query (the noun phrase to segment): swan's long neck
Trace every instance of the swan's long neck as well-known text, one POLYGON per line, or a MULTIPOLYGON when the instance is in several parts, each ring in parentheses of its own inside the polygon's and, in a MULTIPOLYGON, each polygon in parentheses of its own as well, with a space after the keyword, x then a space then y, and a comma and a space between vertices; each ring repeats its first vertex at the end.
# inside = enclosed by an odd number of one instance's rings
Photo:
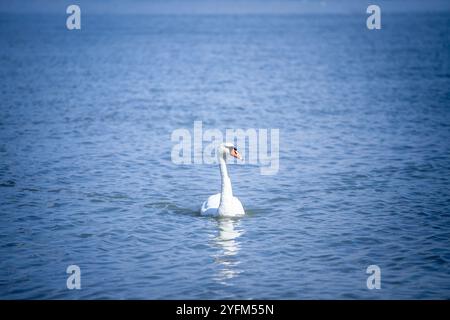
POLYGON ((225 155, 226 154, 222 153, 218 155, 221 175, 221 198, 219 207, 219 211, 224 210, 227 205, 232 203, 232 200, 233 196, 231 182, 229 177, 228 174, 225 155))

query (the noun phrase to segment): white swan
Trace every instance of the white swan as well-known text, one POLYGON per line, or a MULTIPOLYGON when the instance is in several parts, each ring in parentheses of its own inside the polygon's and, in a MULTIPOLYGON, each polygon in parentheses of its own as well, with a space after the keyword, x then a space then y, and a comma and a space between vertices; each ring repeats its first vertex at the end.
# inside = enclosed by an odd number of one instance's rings
POLYGON ((228 154, 239 159, 242 159, 234 145, 230 143, 221 143, 217 149, 217 156, 218 158, 221 176, 221 192, 211 196, 204 202, 201 208, 201 214, 204 215, 232 217, 245 215, 244 209, 239 199, 233 196, 231 182, 228 174, 226 162, 228 154))

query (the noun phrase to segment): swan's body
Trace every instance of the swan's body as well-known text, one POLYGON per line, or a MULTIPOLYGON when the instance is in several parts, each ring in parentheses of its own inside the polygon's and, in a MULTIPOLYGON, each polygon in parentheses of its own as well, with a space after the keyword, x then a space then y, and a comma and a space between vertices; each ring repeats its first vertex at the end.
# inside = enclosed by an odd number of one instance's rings
POLYGON ((245 215, 245 212, 241 202, 237 197, 232 196, 232 206, 231 204, 232 209, 230 210, 231 214, 219 214, 218 209, 220 205, 221 193, 217 193, 217 194, 210 196, 203 204, 201 208, 201 215, 222 216, 238 216, 245 215))
POLYGON ((245 215, 244 209, 238 198, 233 196, 230 178, 229 179, 226 161, 227 155, 231 155, 240 159, 240 156, 235 147, 231 144, 227 143, 228 144, 222 144, 218 147, 217 152, 221 176, 221 192, 211 196, 204 202, 201 208, 201 214, 204 215, 233 217, 245 215))

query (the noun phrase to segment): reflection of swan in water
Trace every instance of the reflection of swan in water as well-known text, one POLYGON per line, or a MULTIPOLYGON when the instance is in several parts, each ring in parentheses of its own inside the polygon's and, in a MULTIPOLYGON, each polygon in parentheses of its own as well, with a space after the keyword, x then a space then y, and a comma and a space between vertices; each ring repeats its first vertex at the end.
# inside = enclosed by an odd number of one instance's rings
POLYGON ((227 218, 217 219, 218 223, 219 232, 217 236, 214 240, 215 244, 220 250, 218 254, 214 256, 216 262, 220 268, 216 278, 218 281, 223 282, 232 278, 239 274, 239 270, 237 270, 238 261, 236 255, 240 251, 240 246, 237 238, 242 235, 243 231, 238 229, 239 221, 227 218))

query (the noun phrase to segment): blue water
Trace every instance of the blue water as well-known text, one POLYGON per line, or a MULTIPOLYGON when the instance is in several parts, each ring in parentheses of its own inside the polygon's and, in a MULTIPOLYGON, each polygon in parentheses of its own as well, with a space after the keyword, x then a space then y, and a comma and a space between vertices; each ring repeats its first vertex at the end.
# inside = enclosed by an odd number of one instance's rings
POLYGON ((383 15, 382 30, 370 31, 366 28, 366 15, 228 16, 101 16, 83 15, 81 31, 68 31, 65 27, 66 15, 0 15, 0 299, 88 299, 101 298, 176 299, 260 298, 309 299, 450 298, 450 14, 383 15), (230 165, 234 194, 240 198, 248 214, 243 219, 229 220, 199 216, 201 203, 220 189, 219 171, 215 165, 176 165, 171 162, 171 131, 180 128, 192 129, 195 120, 202 121, 205 129, 248 128, 280 128, 280 167, 277 175, 263 176, 256 165, 230 165), (73 264, 81 267, 81 290, 66 289, 66 267, 73 264), (368 290, 366 268, 373 263, 381 268, 381 290, 368 290))

